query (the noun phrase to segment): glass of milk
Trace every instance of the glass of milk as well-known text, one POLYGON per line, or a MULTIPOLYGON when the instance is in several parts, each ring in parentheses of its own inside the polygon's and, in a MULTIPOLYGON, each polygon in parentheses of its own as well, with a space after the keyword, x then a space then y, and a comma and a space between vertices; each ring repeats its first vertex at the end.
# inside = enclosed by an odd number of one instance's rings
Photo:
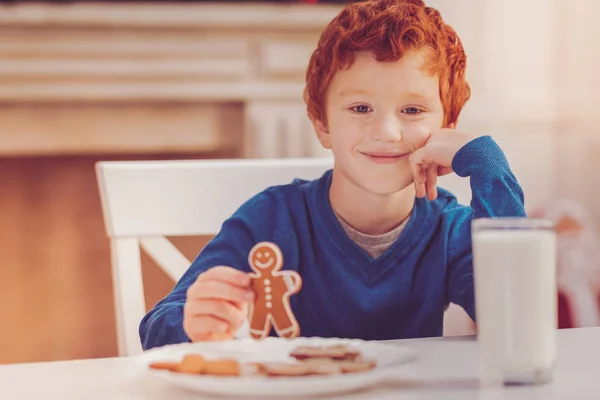
POLYGON ((550 381, 557 353, 557 296, 556 273, 556 237, 553 222, 548 220, 521 218, 484 218, 472 220, 473 261, 475 290, 476 319, 477 323, 481 382, 485 384, 542 384, 550 381))

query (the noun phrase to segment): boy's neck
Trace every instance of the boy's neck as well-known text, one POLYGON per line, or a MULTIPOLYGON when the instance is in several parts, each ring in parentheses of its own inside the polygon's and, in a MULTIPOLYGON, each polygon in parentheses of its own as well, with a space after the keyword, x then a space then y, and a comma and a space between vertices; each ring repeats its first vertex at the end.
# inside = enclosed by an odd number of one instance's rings
POLYGON ((413 184, 396 193, 388 195, 380 195, 369 193, 351 182, 337 179, 334 174, 329 193, 330 200, 333 211, 349 225, 360 232, 370 235, 379 235, 389 232, 404 222, 411 214, 415 201, 415 192, 413 184))

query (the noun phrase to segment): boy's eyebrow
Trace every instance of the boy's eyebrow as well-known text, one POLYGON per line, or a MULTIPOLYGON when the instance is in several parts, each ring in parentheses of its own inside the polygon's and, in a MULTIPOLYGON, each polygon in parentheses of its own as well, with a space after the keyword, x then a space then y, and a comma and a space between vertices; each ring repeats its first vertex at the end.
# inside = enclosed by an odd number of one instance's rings
POLYGON ((428 99, 429 97, 417 92, 408 92, 404 94, 404 97, 411 98, 415 98, 428 99))
MULTIPOLYGON (((340 97, 347 97, 359 95, 369 95, 373 93, 368 91, 368 90, 356 88, 348 88, 339 92, 340 97)), ((425 100, 429 100, 430 97, 418 92, 411 91, 402 94, 401 98, 417 98, 425 100)))

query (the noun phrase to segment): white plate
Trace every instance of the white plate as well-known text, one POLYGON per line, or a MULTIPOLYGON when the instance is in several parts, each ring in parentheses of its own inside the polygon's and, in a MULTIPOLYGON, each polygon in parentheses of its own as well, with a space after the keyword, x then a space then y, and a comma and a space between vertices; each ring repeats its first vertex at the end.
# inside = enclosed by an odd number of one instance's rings
POLYGON ((230 341, 189 343, 165 346, 147 351, 138 357, 137 364, 146 374, 166 380, 175 385, 198 392, 232 396, 302 396, 338 393, 367 388, 383 381, 390 376, 397 375, 401 366, 417 358, 417 353, 412 349, 391 344, 349 339, 299 338, 291 340, 269 337, 261 341, 255 341, 251 339, 243 339, 230 341), (288 355, 292 349, 298 346, 323 346, 337 344, 348 344, 358 349, 365 358, 374 359, 378 365, 371 371, 357 373, 321 376, 283 377, 246 376, 230 377, 221 377, 197 375, 190 375, 150 369, 149 364, 158 361, 180 361, 185 354, 198 353, 209 359, 216 358, 234 358, 241 362, 288 362, 293 360, 288 355))

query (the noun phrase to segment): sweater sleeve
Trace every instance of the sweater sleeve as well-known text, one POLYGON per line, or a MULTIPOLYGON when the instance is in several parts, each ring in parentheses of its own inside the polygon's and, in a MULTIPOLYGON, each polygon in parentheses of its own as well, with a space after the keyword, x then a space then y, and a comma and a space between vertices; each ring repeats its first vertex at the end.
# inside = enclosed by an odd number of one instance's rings
POLYGON ((470 317, 475 320, 474 288, 471 233, 471 223, 474 218, 495 217, 526 217, 523 192, 511 170, 508 162, 502 150, 490 136, 483 136, 473 140, 458 151, 453 160, 452 167, 456 174, 462 177, 470 177, 472 196, 470 207, 463 207, 452 211, 450 224, 448 246, 448 300, 463 307, 470 317))
POLYGON ((273 209, 274 204, 271 198, 263 192, 245 203, 234 215, 224 222, 219 233, 205 246, 169 294, 159 302, 145 315, 140 324, 139 331, 142 346, 144 350, 165 345, 190 341, 183 328, 183 310, 186 299, 186 292, 200 274, 215 266, 229 266, 245 272, 251 272, 248 263, 248 253, 257 240, 263 240, 260 227, 265 225, 265 221, 271 218, 268 211, 273 209), (261 220, 263 225, 256 223, 261 220))

